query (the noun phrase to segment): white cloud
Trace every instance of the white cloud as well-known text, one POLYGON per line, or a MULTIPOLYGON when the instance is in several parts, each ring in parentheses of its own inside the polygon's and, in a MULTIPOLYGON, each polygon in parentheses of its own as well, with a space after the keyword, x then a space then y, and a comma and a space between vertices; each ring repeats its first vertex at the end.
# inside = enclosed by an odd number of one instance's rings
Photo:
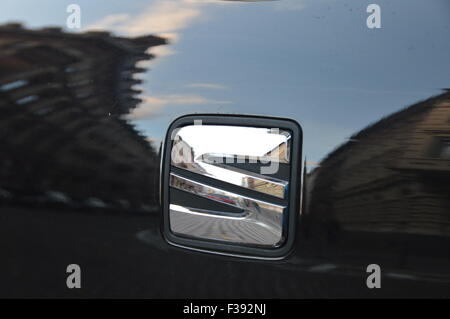
MULTIPOLYGON (((139 13, 133 14, 113 14, 106 16, 94 23, 85 27, 84 30, 105 30, 113 32, 119 35, 132 37, 150 34, 155 34, 167 38, 171 44, 178 42, 182 32, 204 16, 204 6, 214 4, 228 4, 228 1, 198 0, 158 0, 145 7, 139 13)), ((144 96, 141 104, 125 117, 129 119, 137 119, 155 115, 161 112, 164 107, 169 106, 220 104, 230 104, 230 101, 221 101, 210 99, 194 94, 165 94, 167 95, 144 96)), ((147 68, 155 63, 154 61, 159 61, 161 57, 171 55, 176 53, 169 44, 151 48, 150 52, 160 58, 148 61, 139 61, 138 66, 147 68)), ((214 89, 222 89, 226 87, 217 84, 197 83, 193 83, 191 87, 200 87, 214 89)))
POLYGON ((117 14, 109 15, 94 23, 85 28, 90 30, 99 29, 107 29, 130 36, 137 36, 152 33, 163 34, 181 30, 187 27, 194 19, 199 17, 201 12, 197 5, 184 1, 165 0, 155 2, 148 6, 139 13, 135 14, 117 14))
POLYGON ((191 94, 167 94, 169 95, 149 96, 143 97, 143 102, 129 114, 126 116, 127 118, 133 120, 144 118, 150 116, 157 115, 162 109, 162 108, 170 105, 173 106, 201 105, 212 105, 231 104, 231 101, 224 101, 209 99, 199 95, 191 94))
POLYGON ((192 84, 187 84, 186 87, 191 88, 198 88, 215 89, 226 89, 228 88, 224 85, 212 83, 190 83, 192 84))
POLYGON ((113 15, 109 15, 94 23, 85 27, 85 29, 90 30, 104 30, 112 28, 116 28, 118 26, 122 23, 129 21, 131 16, 128 14, 111 14, 113 15))
MULTIPOLYGON (((180 37, 180 33, 187 28, 200 19, 203 14, 202 9, 205 5, 214 3, 219 5, 221 1, 216 2, 209 0, 159 0, 144 8, 141 13, 133 14, 115 14, 109 15, 92 24, 85 27, 85 30, 108 30, 120 34, 128 36, 137 36, 151 34, 156 34, 166 38, 172 43, 177 42, 180 37)), ((176 53, 166 46, 159 46, 151 49, 152 53, 160 57, 170 55, 176 53)))

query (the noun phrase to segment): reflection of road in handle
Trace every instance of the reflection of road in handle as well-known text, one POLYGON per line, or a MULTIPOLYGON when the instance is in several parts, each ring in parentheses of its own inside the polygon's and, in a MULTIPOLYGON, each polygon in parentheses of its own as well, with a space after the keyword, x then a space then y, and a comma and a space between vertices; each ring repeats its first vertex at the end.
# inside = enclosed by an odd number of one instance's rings
POLYGON ((277 245, 283 240, 283 228, 281 216, 285 213, 286 206, 279 205, 251 198, 200 183, 173 173, 170 173, 170 186, 185 192, 238 208, 242 210, 241 214, 214 211, 197 208, 186 207, 170 203, 170 226, 172 231, 176 233, 204 239, 210 239, 223 240, 240 243, 264 245, 272 247, 277 245))

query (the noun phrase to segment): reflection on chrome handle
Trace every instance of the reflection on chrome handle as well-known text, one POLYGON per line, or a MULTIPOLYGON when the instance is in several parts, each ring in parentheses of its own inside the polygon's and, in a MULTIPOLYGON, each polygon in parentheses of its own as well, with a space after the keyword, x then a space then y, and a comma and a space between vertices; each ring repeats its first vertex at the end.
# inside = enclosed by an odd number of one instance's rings
POLYGON ((205 239, 228 241, 235 243, 269 246, 270 247, 277 247, 283 240, 283 214, 286 207, 254 199, 236 194, 232 192, 226 191, 197 182, 175 174, 171 172, 170 177, 170 186, 195 195, 206 198, 242 209, 242 214, 236 214, 210 211, 186 207, 174 204, 170 204, 170 227, 173 232, 178 234, 205 239))
MULTIPOLYGON (((269 164, 273 169, 273 173, 278 171, 280 163, 285 164, 289 163, 290 141, 291 135, 287 132, 273 129, 244 127, 192 125, 184 127, 178 130, 174 138, 171 155, 171 165, 222 181, 256 191, 280 198, 286 198, 288 182, 283 180, 265 175, 261 172, 260 174, 237 168, 229 164, 233 163, 242 164, 247 162, 269 164)), ((268 166, 260 166, 262 170, 268 166)))

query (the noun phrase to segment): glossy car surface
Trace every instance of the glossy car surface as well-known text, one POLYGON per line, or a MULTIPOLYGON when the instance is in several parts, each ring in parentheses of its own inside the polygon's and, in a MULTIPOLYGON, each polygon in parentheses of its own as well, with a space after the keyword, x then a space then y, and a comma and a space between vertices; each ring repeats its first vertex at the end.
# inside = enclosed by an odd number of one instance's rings
POLYGON ((66 1, 5 1, 0 12, 0 297, 143 297, 220 298, 243 297, 263 298, 338 297, 450 297, 450 90, 450 41, 450 3, 446 1, 376 1, 381 9, 381 28, 368 28, 368 1, 279 1, 259 2, 172 0, 111 2, 102 1, 77 1, 82 15, 80 29, 70 24, 66 1), (159 179, 161 142, 173 118, 192 113, 245 114, 292 118, 301 124, 303 132, 303 158, 297 164, 303 173, 302 201, 294 249, 287 258, 277 261, 250 260, 189 251, 169 245, 162 236, 159 179), (82 288, 67 289, 67 267, 71 263, 82 267, 82 288), (370 290, 366 284, 370 263, 381 267, 382 287, 370 290))

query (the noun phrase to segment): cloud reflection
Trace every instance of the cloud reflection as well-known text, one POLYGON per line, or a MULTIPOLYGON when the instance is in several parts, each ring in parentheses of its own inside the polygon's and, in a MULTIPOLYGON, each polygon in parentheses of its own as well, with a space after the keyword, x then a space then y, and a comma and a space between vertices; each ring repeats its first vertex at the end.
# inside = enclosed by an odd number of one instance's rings
POLYGON ((127 115, 127 119, 133 120, 140 119, 152 116, 158 115, 163 107, 170 105, 171 106, 206 105, 209 104, 219 105, 224 104, 231 104, 231 101, 223 100, 224 101, 219 100, 209 99, 199 95, 193 94, 167 94, 169 95, 148 96, 142 97, 143 103, 129 114, 127 115))
MULTIPOLYGON (((151 33, 155 33, 169 39, 173 44, 179 40, 181 31, 187 28, 200 19, 203 14, 202 8, 206 5, 211 4, 225 4, 226 2, 208 0, 204 1, 196 0, 165 0, 163 1, 156 1, 145 8, 140 12, 136 14, 111 14, 86 27, 86 30, 104 30, 106 29, 129 36, 136 36, 151 33)), ((175 52, 166 47, 161 49, 153 48, 152 53, 161 56, 169 55, 175 52)))
MULTIPOLYGON (((157 34, 167 39, 172 43, 176 43, 180 38, 181 32, 200 19, 203 14, 202 10, 205 5, 212 4, 227 4, 223 2, 208 0, 207 1, 193 0, 166 0, 162 1, 157 1, 147 6, 140 12, 136 14, 114 14, 108 15, 86 27, 86 30, 109 30, 119 34, 130 36, 137 36, 145 34, 157 34)), ((155 115, 161 112, 163 107, 167 106, 217 104, 230 104, 232 101, 222 101, 214 100, 195 94, 166 94, 157 96, 146 96, 142 97, 143 102, 126 117, 131 120, 139 119, 155 115)), ((169 46, 153 47, 150 52, 160 58, 158 60, 162 57, 177 53, 169 46)), ((193 83, 185 86, 192 88, 221 89, 226 89, 223 85, 207 83, 193 83)), ((145 67, 154 62, 144 61, 145 67)))

